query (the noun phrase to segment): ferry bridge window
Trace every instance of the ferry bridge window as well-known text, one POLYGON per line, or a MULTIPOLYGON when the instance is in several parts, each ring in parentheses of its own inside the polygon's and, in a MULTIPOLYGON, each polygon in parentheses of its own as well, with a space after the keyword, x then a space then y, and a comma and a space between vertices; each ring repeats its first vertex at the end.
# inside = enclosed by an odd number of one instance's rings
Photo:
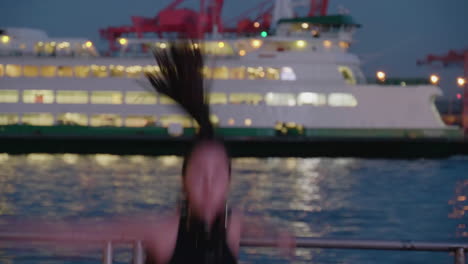
POLYGON ((87 104, 88 102, 88 91, 70 90, 64 91, 66 90, 61 90, 56 92, 56 102, 60 104, 87 104))
POLYGON ((0 90, 0 103, 17 103, 19 100, 19 92, 16 90, 0 90))
POLYGON ((234 67, 236 68, 231 68, 229 71, 229 79, 233 79, 240 80, 245 79, 245 71, 246 71, 245 67, 234 67))
POLYGON ((341 74, 343 78, 347 84, 356 84, 356 80, 352 71, 349 67, 345 66, 340 66, 339 65, 338 70, 341 74))
POLYGON ((51 56, 55 56, 56 54, 56 44, 55 42, 51 42, 49 43, 45 43, 44 49, 44 53, 47 55, 51 56))
POLYGON ((358 104, 357 100, 352 94, 344 93, 330 93, 328 97, 328 104, 333 107, 356 107, 358 104))
POLYGON ((50 104, 54 102, 54 91, 52 90, 24 90, 23 93, 23 102, 25 103, 46 104, 50 104))
POLYGON ((54 116, 50 113, 24 113, 22 117, 22 122, 23 124, 39 126, 50 126, 54 124, 54 116))
POLYGON ((37 42, 39 43, 35 44, 34 49, 35 54, 40 55, 44 53, 44 43, 42 42, 37 42))
POLYGON ((0 65, 0 77, 3 77, 4 75, 4 67, 1 63, 0 65))
POLYGON ((19 119, 18 114, 0 113, 0 125, 11 125, 18 124, 19 119))
POLYGON ((26 65, 24 66, 23 67, 23 75, 26 77, 37 77, 39 74, 39 68, 37 66, 31 65, 26 65))
POLYGON ((109 66, 110 76, 113 77, 124 77, 125 75, 125 67, 121 65, 111 65, 109 66))
POLYGON ((57 75, 60 77, 73 77, 73 68, 70 66, 58 66, 57 71, 57 75))
POLYGON ((95 115, 91 115, 90 124, 92 126, 98 127, 101 126, 113 126, 120 127, 122 124, 122 119, 119 115, 113 114, 93 114, 95 115))
POLYGON ((107 67, 106 66, 92 65, 91 68, 92 75, 93 77, 102 78, 108 77, 107 67))
POLYGON ((125 101, 126 104, 157 104, 157 97, 155 93, 145 92, 126 92, 125 101))
POLYGON ((210 93, 209 96, 209 103, 212 104, 227 104, 227 95, 223 93, 210 93))
POLYGON ((142 75, 142 67, 138 65, 134 65, 136 66, 130 66, 126 68, 127 76, 127 77, 132 78, 140 78, 142 75))
POLYGON ((273 80, 279 80, 280 78, 279 69, 275 68, 268 67, 266 71, 266 79, 273 80))
POLYGON ((159 98, 159 103, 162 104, 167 105, 171 104, 175 104, 175 101, 168 97, 164 95, 160 95, 159 98))
POLYGON ((21 77, 22 73, 22 69, 20 65, 16 65, 8 64, 6 66, 6 76, 11 77, 21 77))
POLYGON ((125 126, 130 127, 144 127, 155 126, 156 121, 156 117, 154 116, 127 116, 125 119, 125 126))
POLYGON ((91 103, 94 104, 122 104, 122 93, 118 91, 94 91, 92 92, 91 93, 91 103))
POLYGON ((171 124, 180 124, 184 127, 192 127, 193 125, 192 119, 186 116, 182 115, 170 115, 166 116, 162 116, 159 121, 160 123, 163 127, 167 127, 171 124))
POLYGON ((87 78, 89 74, 90 70, 91 69, 87 66, 75 66, 75 76, 79 78, 87 78))
POLYGON ((282 106, 295 106, 296 104, 295 94, 283 93, 267 93, 265 97, 265 102, 266 100, 267 105, 282 106))
POLYGON ((281 72, 281 80, 294 81, 296 80, 296 75, 294 71, 291 67, 282 67, 281 72))
POLYGON ((228 79, 229 77, 229 73, 228 68, 223 66, 224 67, 217 67, 213 69, 213 79, 228 79))
POLYGON ((41 76, 44 77, 49 77, 47 78, 55 77, 57 68, 57 66, 41 66, 41 76))
POLYGON ((76 113, 63 113, 57 115, 57 122, 58 124, 67 125, 72 125, 87 126, 88 124, 88 117, 86 114, 76 113))
POLYGON ((230 100, 229 100, 231 104, 252 104, 256 105, 263 101, 263 96, 262 94, 252 93, 233 93, 231 94, 230 95, 230 100))
POLYGON ((299 94, 297 100, 298 105, 305 105, 322 106, 327 104, 327 98, 325 94, 321 94, 308 92, 304 92, 299 94))
POLYGON ((265 78, 265 73, 263 67, 248 67, 247 69, 247 73, 248 79, 253 80, 257 79, 261 79, 265 78))

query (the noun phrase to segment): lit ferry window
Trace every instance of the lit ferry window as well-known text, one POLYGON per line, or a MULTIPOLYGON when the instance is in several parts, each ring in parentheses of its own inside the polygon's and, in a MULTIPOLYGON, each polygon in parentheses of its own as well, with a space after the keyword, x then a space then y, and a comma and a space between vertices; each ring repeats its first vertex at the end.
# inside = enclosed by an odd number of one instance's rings
POLYGON ((18 114, 2 113, 0 113, 0 125, 11 125, 18 124, 19 119, 18 114))
POLYGON ((57 68, 56 66, 41 66, 41 76, 44 77, 49 77, 47 78, 55 77, 57 68))
POLYGON ((321 94, 308 92, 304 92, 299 94, 297 100, 298 105, 308 105, 319 106, 326 105, 327 103, 327 98, 325 94, 321 94))
POLYGON ((17 103, 19 100, 19 92, 16 90, 0 90, 0 103, 17 103))
POLYGON ((203 77, 206 79, 210 79, 214 76, 211 75, 213 74, 212 69, 206 66, 204 66, 202 70, 203 77))
POLYGON ((227 104, 227 95, 223 93, 210 93, 209 96, 209 103, 212 104, 227 104))
POLYGON ((252 120, 249 118, 245 119, 244 122, 245 126, 251 126, 252 124, 252 120))
POLYGON ((88 91, 70 90, 68 91, 57 91, 56 94, 56 102, 60 104, 87 104, 88 102, 88 91))
POLYGON ((46 104, 50 104, 54 102, 54 91, 52 90, 24 90, 23 93, 23 102, 26 103, 46 104))
POLYGON ((247 69, 247 73, 248 79, 254 80, 257 79, 261 79, 265 78, 265 73, 263 67, 248 67, 247 69))
POLYGON ((0 77, 3 77, 4 75, 4 66, 0 64, 0 77))
POLYGON ((57 73, 58 76, 61 77, 73 77, 73 68, 69 66, 58 66, 57 73))
POLYGON ((75 76, 79 78, 87 78, 89 74, 90 70, 91 69, 87 66, 75 66, 75 76))
POLYGON ((267 93, 265 97, 265 102, 266 100, 267 105, 282 106, 295 106, 296 104, 295 94, 281 93, 267 93))
POLYGON ((39 68, 37 66, 31 65, 26 65, 24 66, 23 67, 23 75, 26 77, 37 77, 39 74, 39 68))
POLYGON ((349 67, 345 66, 340 66, 339 65, 338 70, 341 74, 346 83, 351 84, 356 84, 356 80, 352 71, 349 67))
POLYGON ((22 122, 23 124, 39 126, 50 126, 54 124, 54 116, 50 113, 26 113, 28 114, 23 114, 22 118, 22 122))
POLYGON ((230 93, 230 98, 229 102, 232 104, 254 104, 254 105, 258 104, 263 101, 263 96, 262 94, 250 93, 232 93, 231 95, 230 93))
POLYGON ((91 68, 92 75, 93 77, 102 78, 108 77, 107 67, 106 66, 92 65, 91 68))
POLYGON ((228 68, 223 66, 224 67, 218 67, 214 68, 213 72, 212 72, 213 74, 212 78, 215 79, 228 79, 229 77, 229 72, 228 68))
POLYGON ((158 66, 148 65, 144 67, 143 70, 144 73, 155 74, 159 72, 160 72, 160 68, 158 66))
POLYGON ((7 65, 6 66, 6 76, 11 77, 21 77, 22 73, 22 69, 20 65, 15 65, 9 64, 7 65))
POLYGON ((171 104, 175 104, 174 100, 173 100, 170 98, 164 95, 160 95, 159 98, 159 103, 162 104, 166 105, 171 104))
POLYGON ((166 116, 161 116, 160 120, 158 121, 160 122, 162 126, 167 127, 170 125, 168 124, 180 124, 184 127, 191 127, 193 126, 192 119, 186 116, 180 115, 170 115, 166 116))
POLYGON ((110 72, 110 76, 113 77, 124 77, 125 75, 125 67, 121 65, 110 65, 109 68, 110 72))
POLYGON ((157 98, 156 94, 148 92, 126 92, 125 101, 126 104, 156 104, 157 102, 157 98))
POLYGON ((273 80, 279 80, 280 78, 280 76, 279 69, 268 67, 266 71, 266 79, 273 80))
POLYGON ((246 73, 246 68, 244 67, 234 67, 236 68, 231 68, 229 71, 229 79, 232 79, 241 80, 245 79, 246 73))
POLYGON ((90 124, 92 126, 98 127, 101 126, 113 126, 120 127, 122 124, 122 119, 119 115, 113 114, 93 114, 95 115, 91 115, 90 124))
POLYGON ((132 78, 138 78, 142 77, 142 67, 138 65, 134 66, 130 66, 126 68, 127 76, 127 77, 132 78))
POLYGON ((142 127, 155 126, 156 120, 157 119, 153 116, 127 116, 125 119, 125 126, 130 127, 142 127))
POLYGON ((294 81, 296 80, 296 75, 291 67, 282 67, 281 72, 281 80, 294 81))
POLYGON ((212 115, 211 113, 210 118, 211 123, 215 125, 216 126, 217 124, 218 126, 220 121, 217 115, 213 114, 212 115))
POLYGON ((122 104, 122 93, 118 91, 94 91, 92 92, 91 93, 91 103, 94 104, 122 104))
POLYGON ((351 94, 343 93, 330 93, 328 97, 328 103, 330 106, 337 107, 354 107, 358 105, 357 99, 351 94))
POLYGON ((57 115, 57 123, 63 125, 74 125, 87 126, 88 124, 88 117, 86 114, 74 113, 63 113, 57 115))

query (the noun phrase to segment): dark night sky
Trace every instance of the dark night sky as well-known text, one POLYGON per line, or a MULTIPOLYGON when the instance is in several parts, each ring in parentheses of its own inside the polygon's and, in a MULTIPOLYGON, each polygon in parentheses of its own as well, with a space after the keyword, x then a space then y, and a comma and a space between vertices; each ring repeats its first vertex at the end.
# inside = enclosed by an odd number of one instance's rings
MULTIPOLYGON (((446 69, 435 66, 416 67, 416 60, 430 53, 445 53, 450 49, 461 49, 468 48, 468 0, 330 0, 330 14, 337 13, 339 6, 345 7, 357 21, 363 25, 355 37, 355 43, 351 50, 361 57, 366 76, 374 76, 376 70, 385 70, 389 77, 425 77, 432 73, 440 74, 442 78, 441 84, 447 96, 453 96, 461 90, 456 86, 456 77, 463 74, 462 67, 453 67, 446 69)), ((81 37, 88 38, 100 46, 105 44, 99 38, 98 29, 109 26, 130 24, 130 15, 153 16, 171 0, 81 0, 77 1, 65 0, 0 0, 0 27, 32 27, 46 30, 51 37, 81 37)), ((223 18, 230 18, 262 1, 225 0, 223 18)), ((188 0, 184 6, 198 7, 198 1, 188 0)))

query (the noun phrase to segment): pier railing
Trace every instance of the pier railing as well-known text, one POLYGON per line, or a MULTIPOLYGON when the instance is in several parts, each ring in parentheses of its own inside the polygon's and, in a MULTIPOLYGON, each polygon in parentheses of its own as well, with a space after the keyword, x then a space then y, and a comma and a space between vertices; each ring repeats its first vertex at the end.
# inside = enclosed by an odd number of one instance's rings
MULTIPOLYGON (((353 240, 339 239, 308 238, 296 238, 296 248, 317 248, 340 249, 380 250, 399 251, 430 251, 449 252, 453 253, 455 259, 454 264, 466 264, 466 259, 465 255, 468 250, 468 244, 462 243, 446 243, 424 242, 402 241, 353 240)), ((102 264, 112 264, 113 260, 113 251, 114 245, 121 244, 133 244, 133 249, 132 264, 144 264, 144 253, 142 241, 124 237, 110 237, 107 239, 93 239, 78 233, 57 236, 53 235, 16 233, 0 233, 0 242, 4 241, 29 242, 80 242, 93 243, 98 245, 102 245, 102 264)), ((276 247, 277 241, 266 239, 245 239, 241 241, 241 246, 250 247, 276 247)))

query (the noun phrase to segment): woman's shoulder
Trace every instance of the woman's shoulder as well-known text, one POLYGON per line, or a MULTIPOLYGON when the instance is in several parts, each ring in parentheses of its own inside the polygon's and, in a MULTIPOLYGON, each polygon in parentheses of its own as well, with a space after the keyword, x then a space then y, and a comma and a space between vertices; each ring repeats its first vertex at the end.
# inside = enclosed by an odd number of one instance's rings
POLYGON ((152 223, 149 228, 145 241, 145 247, 149 254, 156 258, 157 263, 166 263, 171 257, 175 248, 177 237, 177 233, 179 222, 179 212, 172 212, 166 214, 162 216, 158 216, 157 220, 152 223))

